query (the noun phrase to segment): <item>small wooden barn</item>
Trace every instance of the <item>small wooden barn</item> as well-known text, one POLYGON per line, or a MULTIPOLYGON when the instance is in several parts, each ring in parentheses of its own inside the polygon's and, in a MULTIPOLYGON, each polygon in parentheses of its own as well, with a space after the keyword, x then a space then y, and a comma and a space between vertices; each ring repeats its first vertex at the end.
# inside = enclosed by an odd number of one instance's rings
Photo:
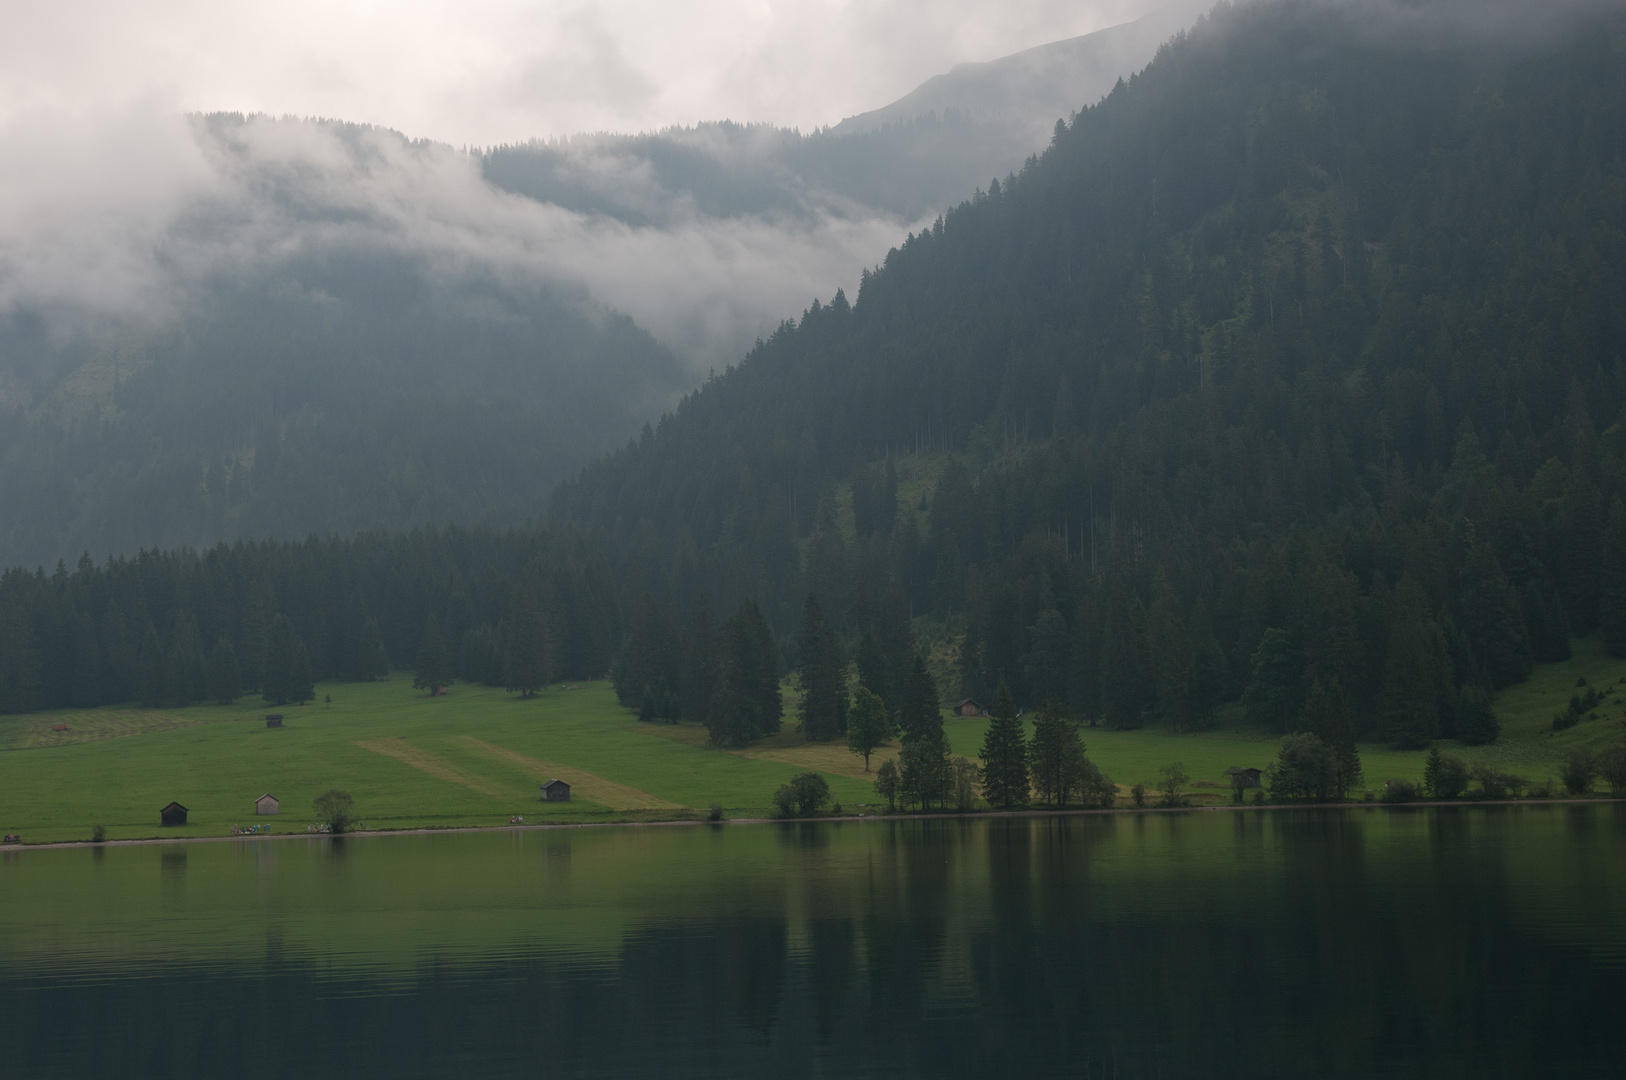
POLYGON ((981 707, 973 699, 967 698, 958 703, 955 707, 955 713, 960 716, 965 717, 975 717, 982 714, 981 707))
POLYGON ((570 801, 570 785, 564 781, 554 778, 540 785, 541 791, 541 801, 557 802, 570 801))
POLYGON ((1262 771, 1256 768, 1232 766, 1226 770, 1226 774, 1233 788, 1250 789, 1260 788, 1262 784, 1262 771))
POLYGON ((161 826, 185 826, 187 822, 188 808, 178 803, 173 801, 161 809, 161 826))
POLYGON ((274 796, 268 793, 258 798, 255 802, 255 815, 274 815, 279 813, 279 800, 274 796))
POLYGON ((267 714, 265 718, 267 728, 279 728, 283 726, 283 714, 267 714))

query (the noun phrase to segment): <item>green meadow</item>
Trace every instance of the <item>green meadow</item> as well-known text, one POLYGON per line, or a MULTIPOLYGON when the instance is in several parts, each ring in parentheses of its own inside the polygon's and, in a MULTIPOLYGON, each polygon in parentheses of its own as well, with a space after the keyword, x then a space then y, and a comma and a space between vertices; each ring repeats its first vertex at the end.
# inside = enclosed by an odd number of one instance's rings
MULTIPOLYGON (((110 839, 223 836, 235 825, 265 824, 274 832, 304 833, 316 820, 312 800, 332 786, 350 791, 364 827, 385 830, 499 826, 522 814, 527 824, 695 819, 715 802, 731 817, 766 817, 774 790, 800 770, 821 771, 846 812, 873 811, 879 801, 860 760, 839 744, 809 744, 787 722, 785 731, 744 750, 726 751, 708 745, 704 729, 694 724, 640 724, 603 682, 553 687, 528 700, 486 687, 458 685, 439 698, 413 691, 403 674, 376 683, 322 683, 315 704, 282 708, 284 727, 265 727, 266 707, 247 699, 232 707, 198 706, 175 710, 114 707, 0 718, 0 827, 31 842, 86 840, 98 824, 110 839), (540 803, 539 784, 555 776, 573 784, 570 803, 540 803), (174 799, 189 808, 187 827, 159 829, 159 809, 174 799), (254 817, 254 800, 266 792, 281 800, 278 816, 254 817)), ((1537 783, 1552 781, 1564 756, 1576 748, 1601 749, 1626 737, 1626 661, 1608 657, 1595 640, 1583 640, 1569 662, 1541 666, 1529 681, 1497 697, 1504 737, 1489 747, 1442 746, 1472 762, 1488 761, 1537 783), (1573 728, 1554 733, 1550 719, 1565 707, 1580 679, 1607 692, 1597 710, 1573 728)), ((1087 752, 1125 790, 1138 783, 1157 790, 1160 769, 1178 760, 1190 777, 1198 803, 1229 802, 1223 771, 1231 765, 1265 767, 1275 755, 1275 735, 1245 728, 1233 711, 1214 732, 1180 735, 1156 728, 1125 732, 1085 728, 1087 752)), ((1423 753, 1361 746, 1367 788, 1421 776, 1423 753)), ((954 716, 945 724, 955 753, 976 757, 987 721, 954 716)), ((872 768, 897 752, 894 745, 872 757, 872 768)))

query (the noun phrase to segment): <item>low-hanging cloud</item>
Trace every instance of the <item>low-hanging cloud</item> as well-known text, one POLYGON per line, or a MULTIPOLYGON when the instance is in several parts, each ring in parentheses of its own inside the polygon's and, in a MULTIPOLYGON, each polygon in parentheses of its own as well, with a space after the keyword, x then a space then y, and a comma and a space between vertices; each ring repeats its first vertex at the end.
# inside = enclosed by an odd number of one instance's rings
POLYGON ((113 319, 156 325, 183 313, 206 284, 355 251, 399 257, 430 278, 451 282, 474 276, 512 286, 517 297, 539 286, 586 293, 600 304, 627 313, 689 361, 697 372, 731 361, 782 318, 846 285, 904 235, 911 223, 855 208, 808 207, 794 215, 710 219, 632 170, 619 181, 661 211, 659 225, 634 225, 603 214, 581 213, 497 189, 482 177, 479 157, 441 144, 410 141, 393 132, 345 125, 262 117, 180 117, 157 106, 75 118, 46 115, 15 119, 0 131, 0 314, 27 309, 47 313, 62 336, 113 319))

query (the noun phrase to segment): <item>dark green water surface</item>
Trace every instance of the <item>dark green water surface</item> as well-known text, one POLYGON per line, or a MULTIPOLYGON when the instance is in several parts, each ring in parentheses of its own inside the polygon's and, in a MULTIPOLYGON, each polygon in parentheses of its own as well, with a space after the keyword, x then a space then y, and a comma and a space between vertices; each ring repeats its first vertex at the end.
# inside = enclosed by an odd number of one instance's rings
POLYGON ((404 837, 294 840, 7 852, 0 871, 0 1077, 627 1077, 980 1076, 1171 1077, 1235 1076, 1576 1077, 1626 1076, 1626 806, 1601 805, 1346 811, 1240 812, 758 826, 614 828, 404 837))

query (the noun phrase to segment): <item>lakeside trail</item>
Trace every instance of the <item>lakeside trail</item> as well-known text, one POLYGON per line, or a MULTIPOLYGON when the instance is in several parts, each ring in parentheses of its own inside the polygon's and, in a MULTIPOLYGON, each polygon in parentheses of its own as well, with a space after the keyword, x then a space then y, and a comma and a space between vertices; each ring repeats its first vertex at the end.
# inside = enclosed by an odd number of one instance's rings
POLYGON ((1373 802, 1230 804, 1190 807, 1133 807, 1058 809, 1020 809, 993 811, 851 815, 799 818, 729 818, 714 822, 699 818, 635 821, 568 822, 387 830, 361 830, 343 833, 269 833, 195 837, 162 837, 101 841, 67 841, 0 844, 0 852, 10 855, 18 851, 278 840, 390 837, 609 828, 656 827, 720 827, 726 825, 780 825, 826 823, 864 823, 882 821, 963 820, 1153 814, 1191 814, 1231 812, 1351 809, 1386 811, 1445 807, 1538 806, 1616 804, 1626 802, 1626 797, 1600 796, 1596 797, 1391 803, 1373 802))

